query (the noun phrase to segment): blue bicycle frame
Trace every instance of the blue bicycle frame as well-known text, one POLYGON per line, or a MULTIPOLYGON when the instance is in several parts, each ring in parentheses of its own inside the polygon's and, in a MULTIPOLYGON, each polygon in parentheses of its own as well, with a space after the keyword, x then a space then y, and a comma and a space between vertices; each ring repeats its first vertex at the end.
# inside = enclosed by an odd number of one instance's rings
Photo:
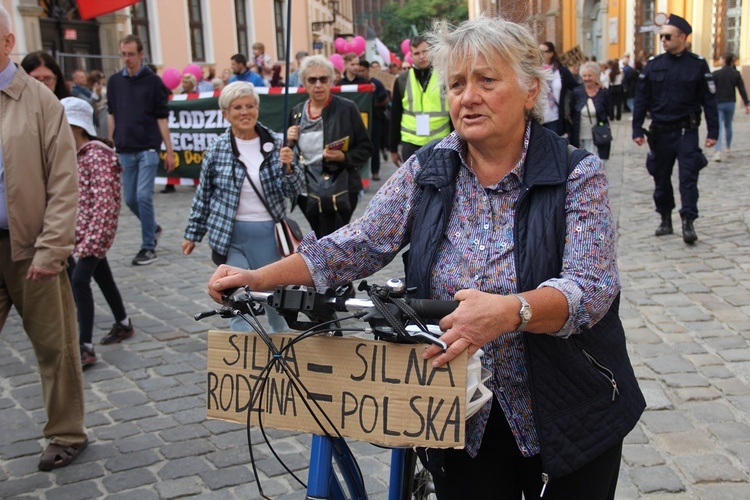
MULTIPOLYGON (((324 436, 312 435, 310 463, 308 476, 307 499, 344 500, 348 498, 359 500, 364 500, 368 498, 364 485, 359 476, 350 472, 357 470, 354 458, 345 446, 338 446, 339 452, 334 450, 337 441, 344 441, 340 438, 329 438, 324 436), (349 496, 346 496, 344 488, 333 469, 332 459, 335 459, 342 473, 349 496)), ((406 449, 400 448, 392 449, 388 500, 401 500, 404 476, 403 471, 405 460, 406 449)))

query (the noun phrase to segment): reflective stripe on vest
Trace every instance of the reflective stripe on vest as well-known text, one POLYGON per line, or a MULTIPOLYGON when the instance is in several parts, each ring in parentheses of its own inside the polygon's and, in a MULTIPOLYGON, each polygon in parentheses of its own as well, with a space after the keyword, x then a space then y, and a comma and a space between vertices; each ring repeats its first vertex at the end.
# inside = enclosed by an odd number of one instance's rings
POLYGON ((409 70, 405 91, 402 98, 401 141, 415 145, 422 146, 433 140, 447 136, 450 131, 450 118, 447 107, 447 102, 441 95, 437 77, 433 71, 427 85, 427 90, 423 92, 422 85, 418 82, 414 70, 409 70), (417 135, 417 115, 429 115, 429 135, 417 135))

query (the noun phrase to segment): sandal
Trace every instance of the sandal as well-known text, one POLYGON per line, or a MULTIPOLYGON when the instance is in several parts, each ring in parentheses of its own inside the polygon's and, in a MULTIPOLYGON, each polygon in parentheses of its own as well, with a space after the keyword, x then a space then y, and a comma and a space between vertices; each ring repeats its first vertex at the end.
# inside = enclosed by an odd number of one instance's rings
POLYGON ((49 471, 66 466, 75 460, 79 455, 87 446, 89 442, 87 438, 84 442, 65 446, 58 444, 50 443, 43 452, 40 459, 38 467, 40 471, 49 471))

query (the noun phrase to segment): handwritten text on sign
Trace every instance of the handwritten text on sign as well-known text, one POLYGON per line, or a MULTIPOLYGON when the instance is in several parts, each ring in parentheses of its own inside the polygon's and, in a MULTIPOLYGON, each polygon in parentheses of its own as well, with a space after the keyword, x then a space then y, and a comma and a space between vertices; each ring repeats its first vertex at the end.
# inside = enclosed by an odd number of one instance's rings
MULTIPOLYGON (((305 405, 306 400, 329 432, 334 432, 314 403, 318 404, 343 436, 389 446, 423 446, 445 448, 463 448, 466 393, 466 356, 461 356, 442 368, 433 368, 430 361, 422 360, 423 345, 402 345, 355 338, 313 337, 296 344, 283 352, 282 357, 291 372, 299 378, 305 388, 295 386, 277 366, 271 369, 262 395, 257 397, 251 421, 256 425, 260 416, 265 427, 323 434, 305 405)), ((208 338, 207 417, 245 424, 252 390, 271 357, 267 348, 257 335, 252 333, 211 331, 208 338)), ((295 335, 271 335, 279 350, 290 343, 295 335)))

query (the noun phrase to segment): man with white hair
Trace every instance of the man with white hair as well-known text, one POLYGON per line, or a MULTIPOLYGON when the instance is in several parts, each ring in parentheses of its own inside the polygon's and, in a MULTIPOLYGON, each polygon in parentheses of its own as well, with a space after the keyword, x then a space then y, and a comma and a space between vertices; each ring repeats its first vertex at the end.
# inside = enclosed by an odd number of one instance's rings
POLYGON ((75 460, 88 443, 84 422, 84 398, 75 306, 65 266, 74 244, 77 203, 77 172, 75 143, 62 106, 54 94, 9 59, 15 43, 8 11, 0 6, 0 331, 13 305, 23 320, 23 326, 34 348, 41 376, 42 394, 48 418, 43 434, 51 441, 42 453, 38 468, 45 471, 65 466, 75 460))

